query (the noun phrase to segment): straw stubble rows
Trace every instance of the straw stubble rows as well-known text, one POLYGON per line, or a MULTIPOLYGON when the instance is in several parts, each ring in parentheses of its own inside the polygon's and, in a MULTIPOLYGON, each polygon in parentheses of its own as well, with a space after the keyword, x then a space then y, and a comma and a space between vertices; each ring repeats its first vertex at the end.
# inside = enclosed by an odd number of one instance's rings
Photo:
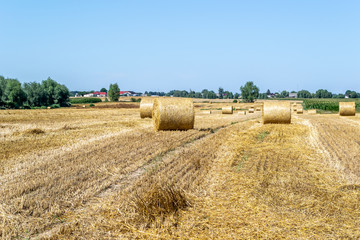
POLYGON ((259 113, 247 115, 196 114, 195 130, 181 131, 153 132, 150 119, 140 119, 138 110, 82 110, 69 110, 64 116, 62 112, 51 111, 58 117, 40 111, 37 116, 27 120, 23 115, 29 112, 18 112, 17 116, 2 118, 0 124, 4 131, 1 141, 9 147, 6 151, 6 158, 2 158, 0 220, 4 239, 33 237, 56 239, 143 238, 194 238, 213 239, 264 238, 359 238, 360 174, 359 163, 360 121, 359 117, 343 118, 333 115, 326 116, 308 115, 293 117, 292 124, 262 125, 259 113), (11 148, 11 142, 22 141, 29 145, 22 154, 18 152, 18 147, 11 148), (66 114, 74 114, 72 119, 66 118, 66 114), (40 129, 44 133, 38 133, 33 129, 40 129), (49 119, 43 121, 41 114, 49 119), (48 144, 35 144, 48 141, 48 144))

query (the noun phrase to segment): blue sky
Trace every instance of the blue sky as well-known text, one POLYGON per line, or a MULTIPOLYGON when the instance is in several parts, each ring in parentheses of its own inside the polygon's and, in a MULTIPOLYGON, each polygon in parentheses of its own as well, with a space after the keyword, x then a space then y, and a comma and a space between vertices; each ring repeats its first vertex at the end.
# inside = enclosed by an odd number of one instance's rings
POLYGON ((305 0, 293 1, 259 0, 239 1, 149 1, 120 1, 4 1, 0 1, 0 75, 16 78, 22 82, 41 81, 49 76, 58 82, 64 84, 71 90, 98 90, 103 87, 108 88, 110 83, 118 83, 121 90, 147 91, 168 91, 174 89, 200 91, 205 88, 217 91, 220 86, 227 90, 239 92, 239 88, 247 81, 253 81, 264 93, 268 88, 272 91, 308 89, 313 92, 320 88, 324 88, 336 93, 345 92, 348 88, 360 92, 360 1, 305 0))

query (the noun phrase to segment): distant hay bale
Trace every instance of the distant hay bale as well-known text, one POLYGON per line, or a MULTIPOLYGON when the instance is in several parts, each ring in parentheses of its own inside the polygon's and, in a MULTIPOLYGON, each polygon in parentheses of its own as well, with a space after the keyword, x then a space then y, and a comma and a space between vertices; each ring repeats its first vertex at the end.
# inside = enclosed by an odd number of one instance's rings
POLYGON ((155 130, 184 130, 193 129, 194 126, 195 116, 193 100, 191 99, 167 98, 158 98, 154 100, 152 116, 153 120, 153 125, 155 130))
POLYGON ((310 109, 312 110, 308 110, 307 113, 310 115, 318 113, 317 112, 317 110, 315 109, 310 109))
POLYGON ((355 116, 355 102, 339 102, 339 112, 340 116, 355 116))
POLYGON ((148 97, 150 98, 142 98, 141 102, 140 103, 140 117, 143 118, 152 118, 152 112, 153 108, 154 98, 148 97))
POLYGON ((235 110, 241 110, 241 107, 235 107, 235 110))
POLYGON ((231 106, 224 106, 226 107, 222 107, 222 114, 233 114, 233 107, 231 106))
POLYGON ((302 104, 297 104, 296 107, 296 113, 299 114, 303 114, 303 108, 302 104))
POLYGON ((248 112, 250 113, 254 113, 254 108, 249 108, 248 112))
POLYGON ((259 111, 261 111, 261 109, 262 108, 258 107, 254 110, 259 111))
POLYGON ((199 112, 202 114, 210 114, 213 112, 210 110, 204 110, 199 112))
POLYGON ((291 110, 290 103, 286 101, 278 101, 276 102, 273 101, 269 102, 264 102, 262 114, 263 123, 265 124, 270 123, 276 123, 287 124, 291 123, 291 110))
POLYGON ((238 114, 241 115, 246 115, 246 111, 239 111, 238 114))

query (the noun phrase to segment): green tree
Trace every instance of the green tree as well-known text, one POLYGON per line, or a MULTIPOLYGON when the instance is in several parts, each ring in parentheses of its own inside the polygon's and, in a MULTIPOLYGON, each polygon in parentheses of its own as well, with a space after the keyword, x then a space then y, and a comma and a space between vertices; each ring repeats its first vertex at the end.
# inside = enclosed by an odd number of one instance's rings
POLYGON ((60 105, 61 106, 69 106, 69 99, 70 93, 68 89, 65 85, 61 85, 59 84, 55 87, 54 92, 54 102, 60 105))
POLYGON ((289 97, 289 92, 285 90, 283 90, 280 94, 280 98, 285 98, 289 97))
POLYGON ((234 96, 235 99, 238 99, 239 97, 239 93, 235 93, 234 96))
POLYGON ((267 98, 267 93, 259 93, 259 97, 257 98, 262 99, 267 99, 268 97, 267 98))
POLYGON ((27 103, 28 105, 33 107, 38 106, 42 106, 47 104, 47 100, 45 90, 44 92, 43 86, 39 83, 33 82, 29 82, 31 83, 25 83, 24 86, 24 90, 27 96, 27 103))
POLYGON ((302 91, 298 91, 298 98, 311 98, 312 96, 312 95, 309 91, 305 90, 300 90, 302 91))
POLYGON ((242 95, 242 99, 246 102, 253 102, 254 100, 254 99, 258 98, 259 93, 259 89, 252 81, 248 81, 244 86, 240 87, 241 95, 242 95))
POLYGON ((21 87, 21 83, 16 79, 7 79, 7 82, 6 87, 4 92, 5 98, 5 100, 10 102, 14 103, 16 107, 19 107, 23 105, 23 104, 26 100, 26 95, 22 88, 21 87))
POLYGON ((203 98, 208 99, 209 97, 208 98, 209 91, 207 89, 203 89, 201 93, 203 98))
POLYGON ((117 102, 119 98, 120 94, 120 90, 117 83, 113 84, 110 84, 109 88, 108 95, 110 99, 110 101, 112 101, 117 102))
POLYGON ((47 80, 43 80, 42 82, 42 86, 46 95, 46 103, 45 105, 49 106, 55 103, 55 89, 58 84, 58 83, 49 77, 48 76, 47 80))
POLYGON ((202 94, 200 92, 196 92, 195 94, 195 98, 202 98, 202 94))
POLYGON ((219 99, 223 99, 224 91, 224 89, 220 87, 219 88, 218 92, 219 96, 219 99))
POLYGON ((106 88, 102 88, 101 87, 100 92, 107 92, 107 89, 106 88))
POLYGON ((320 89, 316 91, 315 96, 317 98, 332 98, 332 93, 328 91, 323 89, 320 89))

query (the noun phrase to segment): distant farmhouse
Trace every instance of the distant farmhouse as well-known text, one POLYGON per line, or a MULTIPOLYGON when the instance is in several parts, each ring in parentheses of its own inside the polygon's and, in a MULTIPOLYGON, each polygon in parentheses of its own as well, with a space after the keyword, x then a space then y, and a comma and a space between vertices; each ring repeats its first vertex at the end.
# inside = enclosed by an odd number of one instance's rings
MULTIPOLYGON (((92 93, 89 93, 82 96, 84 97, 106 97, 108 96, 107 92, 102 92, 96 91, 92 93)), ((133 91, 120 91, 120 96, 137 96, 142 95, 133 91)), ((78 95, 76 96, 81 96, 79 95, 78 95)))
POLYGON ((138 96, 138 94, 132 91, 120 91, 120 96, 138 96))
POLYGON ((107 92, 93 92, 93 96, 100 97, 106 97, 107 96, 107 92))
POLYGON ((289 98, 297 98, 297 93, 289 93, 289 98))

